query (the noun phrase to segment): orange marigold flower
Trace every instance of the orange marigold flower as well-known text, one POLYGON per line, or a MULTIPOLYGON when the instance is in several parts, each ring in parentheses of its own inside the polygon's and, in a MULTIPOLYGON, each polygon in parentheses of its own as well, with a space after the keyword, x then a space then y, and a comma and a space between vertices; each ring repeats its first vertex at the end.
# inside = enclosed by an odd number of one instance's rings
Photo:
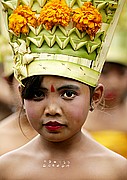
POLYGON ((70 8, 66 5, 64 1, 56 0, 55 1, 51 1, 46 4, 42 9, 40 15, 40 17, 38 19, 38 23, 40 24, 44 24, 48 30, 52 28, 52 27, 56 25, 67 26, 70 20, 70 16, 71 12, 70 8))
POLYGON ((97 31, 100 29, 102 21, 102 17, 101 15, 98 11, 92 4, 91 2, 85 2, 83 6, 82 7, 75 10, 73 10, 73 14, 72 19, 78 29, 83 32, 84 30, 89 35, 91 39, 93 39, 97 31))
POLYGON ((34 27, 38 26, 37 25, 37 19, 35 15, 35 12, 32 12, 30 8, 27 6, 25 6, 19 5, 16 10, 15 9, 12 15, 11 13, 11 16, 9 18, 9 28, 14 32, 15 32, 16 35, 19 35, 21 33, 27 34, 29 31, 27 24, 29 24, 34 27))
POLYGON ((26 29, 25 32, 26 35, 28 32, 27 22, 25 18, 20 15, 16 14, 12 14, 9 18, 9 29, 10 29, 17 35, 21 34, 19 33, 24 33, 24 29, 26 29))

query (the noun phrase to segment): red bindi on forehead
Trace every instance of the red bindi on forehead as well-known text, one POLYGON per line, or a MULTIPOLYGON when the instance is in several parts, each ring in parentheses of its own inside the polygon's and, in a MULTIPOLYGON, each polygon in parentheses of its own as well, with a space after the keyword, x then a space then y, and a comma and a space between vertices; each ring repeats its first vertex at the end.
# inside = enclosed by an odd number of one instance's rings
POLYGON ((53 85, 51 85, 51 92, 55 92, 55 89, 53 85))

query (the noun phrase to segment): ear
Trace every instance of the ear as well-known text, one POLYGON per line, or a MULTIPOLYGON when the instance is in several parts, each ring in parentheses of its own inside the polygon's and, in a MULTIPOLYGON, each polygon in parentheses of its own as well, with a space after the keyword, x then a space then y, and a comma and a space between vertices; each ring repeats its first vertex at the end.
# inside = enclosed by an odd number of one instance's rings
POLYGON ((101 101, 103 97, 104 90, 104 86, 102 84, 98 84, 95 89, 93 93, 91 104, 91 110, 90 108, 91 111, 98 106, 98 105, 101 101))

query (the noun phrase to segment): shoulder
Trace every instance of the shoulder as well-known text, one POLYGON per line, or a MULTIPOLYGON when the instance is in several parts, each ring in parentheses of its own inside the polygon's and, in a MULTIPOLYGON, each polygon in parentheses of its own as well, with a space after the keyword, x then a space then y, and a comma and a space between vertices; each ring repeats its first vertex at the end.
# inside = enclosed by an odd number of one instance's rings
POLYGON ((127 179, 127 160, 123 157, 119 155, 115 154, 117 155, 112 156, 111 158, 110 156, 109 165, 109 170, 112 174, 113 177, 116 177, 116 179, 124 180, 127 179))
POLYGON ((116 172, 114 173, 118 174, 119 179, 123 180, 127 179, 127 159, 126 159, 123 157, 119 155, 118 154, 116 158, 115 156, 112 160, 113 162, 112 163, 114 166, 116 170, 116 172))
POLYGON ((6 128, 6 130, 11 130, 8 128, 15 128, 16 125, 18 128, 17 118, 18 114, 16 113, 18 112, 14 113, 4 119, 0 122, 0 131, 4 131, 3 132, 5 131, 6 132, 4 128, 6 128))
POLYGON ((111 176, 113 180, 123 180, 127 179, 127 159, 126 159, 122 156, 110 150, 97 142, 91 138, 90 139, 91 144, 90 148, 91 147, 89 151, 89 158, 88 163, 91 170, 91 167, 93 167, 95 171, 95 174, 101 178, 99 179, 103 179, 103 177, 106 177, 106 179, 111 179, 111 176))
POLYGON ((29 172, 31 167, 32 169, 35 164, 36 160, 36 155, 39 155, 35 152, 37 152, 36 148, 36 144, 34 147, 35 142, 36 141, 32 140, 23 146, 17 149, 12 151, 5 154, 0 157, 0 179, 4 179, 8 180, 13 179, 25 179, 24 177, 26 176, 26 172, 29 172))
POLYGON ((19 142, 19 134, 20 132, 17 119, 11 118, 15 116, 11 115, 9 117, 3 120, 2 121, 0 124, 0 155, 4 154, 8 152, 21 146, 22 145, 21 140, 22 140, 21 137, 19 142))
POLYGON ((30 155, 31 156, 29 152, 28 152, 26 147, 21 147, 21 148, 14 150, 5 154, 0 157, 0 174, 1 178, 5 179, 9 179, 10 177, 14 177, 14 179, 16 179, 18 174, 19 174, 20 171, 21 173, 21 169, 26 167, 25 166, 26 162, 29 162, 30 155))
POLYGON ((11 175, 17 164, 16 160, 17 161, 18 161, 16 153, 11 153, 13 152, 5 154, 0 157, 0 174, 2 179, 10 179, 8 178, 12 176, 11 175))
POLYGON ((112 157, 114 156, 110 157, 111 156, 104 157, 106 158, 102 161, 103 162, 99 164, 101 164, 100 171, 102 173, 100 173, 103 180, 103 177, 106 177, 106 179, 119 180, 123 180, 127 179, 127 160, 125 158, 121 157, 119 157, 116 155, 117 156, 112 157))
POLYGON ((101 165, 102 171, 102 173, 103 171, 105 175, 105 173, 110 177, 114 177, 113 179, 123 180, 127 179, 127 159, 126 159, 122 156, 104 147, 104 152, 102 152, 102 159, 100 158, 101 165))

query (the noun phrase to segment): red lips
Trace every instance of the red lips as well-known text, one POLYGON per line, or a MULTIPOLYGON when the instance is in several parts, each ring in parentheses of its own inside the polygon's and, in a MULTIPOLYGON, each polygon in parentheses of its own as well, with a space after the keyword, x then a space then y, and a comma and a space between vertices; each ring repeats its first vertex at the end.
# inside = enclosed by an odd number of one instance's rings
POLYGON ((44 125, 47 130, 51 131, 55 131, 61 129, 64 125, 60 123, 56 122, 58 121, 52 122, 51 121, 49 122, 44 125))

